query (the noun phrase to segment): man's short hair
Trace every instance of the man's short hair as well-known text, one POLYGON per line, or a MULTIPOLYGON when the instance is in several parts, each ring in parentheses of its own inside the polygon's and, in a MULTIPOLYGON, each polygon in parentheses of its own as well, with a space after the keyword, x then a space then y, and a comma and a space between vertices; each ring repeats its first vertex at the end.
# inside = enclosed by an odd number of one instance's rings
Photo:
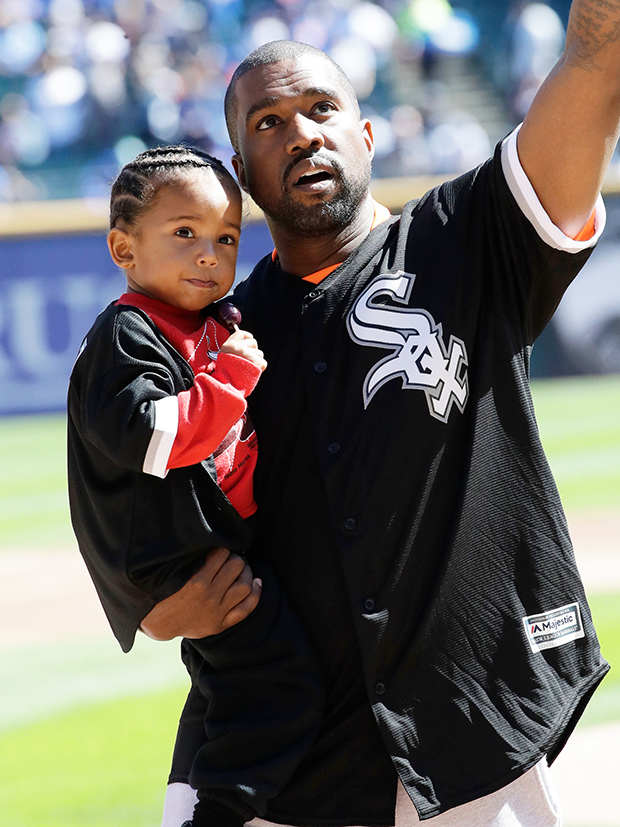
POLYGON ((248 72, 255 68, 306 55, 317 57, 329 63, 334 69, 342 85, 342 89, 352 101, 359 112, 359 105, 355 91, 349 79, 341 68, 331 57, 321 50, 308 44, 296 41, 282 40, 269 42, 259 47, 248 55, 239 65, 235 71, 228 86, 225 97, 225 115, 230 139, 235 152, 239 152, 239 145, 237 127, 237 110, 236 85, 240 78, 248 72))

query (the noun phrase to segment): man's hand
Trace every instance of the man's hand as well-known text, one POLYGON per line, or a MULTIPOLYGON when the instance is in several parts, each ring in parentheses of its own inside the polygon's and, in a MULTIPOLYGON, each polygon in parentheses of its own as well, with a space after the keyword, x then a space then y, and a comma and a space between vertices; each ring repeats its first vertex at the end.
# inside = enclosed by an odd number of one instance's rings
POLYGON ((221 347, 221 352, 228 353, 247 359, 263 370, 267 367, 267 363, 264 357, 263 351, 259 349, 256 339, 247 331, 237 329, 224 343, 221 347))
POLYGON ((224 548, 217 548, 209 551, 202 567, 180 590, 158 603, 144 619, 140 628, 148 636, 156 640, 168 640, 179 636, 197 639, 219 633, 236 624, 249 615, 258 604, 262 585, 261 581, 253 576, 250 568, 241 557, 224 548))

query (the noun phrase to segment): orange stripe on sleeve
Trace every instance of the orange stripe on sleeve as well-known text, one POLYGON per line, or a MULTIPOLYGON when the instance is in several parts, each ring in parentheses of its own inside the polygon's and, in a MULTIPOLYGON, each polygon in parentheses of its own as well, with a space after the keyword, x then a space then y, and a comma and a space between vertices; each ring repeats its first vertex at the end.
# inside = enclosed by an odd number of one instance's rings
POLYGON ((579 234, 574 237, 574 240, 579 241, 586 241, 591 239, 595 235, 596 229, 596 210, 595 210, 586 224, 579 234))

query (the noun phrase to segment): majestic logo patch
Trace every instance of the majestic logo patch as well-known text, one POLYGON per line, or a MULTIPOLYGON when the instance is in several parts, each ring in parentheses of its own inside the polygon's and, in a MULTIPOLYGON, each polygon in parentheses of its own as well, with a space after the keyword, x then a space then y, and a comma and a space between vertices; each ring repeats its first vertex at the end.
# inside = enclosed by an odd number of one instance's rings
POLYGON ((527 639, 533 652, 539 652, 546 649, 558 647, 576 639, 585 637, 579 604, 576 602, 548 612, 523 618, 527 639))
POLYGON ((453 403, 462 413, 468 397, 467 354, 464 342, 452 335, 447 349, 444 343, 441 327, 426 310, 375 303, 378 297, 387 295, 397 304, 408 305, 416 276, 399 271, 393 275, 382 275, 373 280, 356 301, 347 319, 347 326, 352 339, 358 344, 389 349, 392 353, 379 361, 366 375, 363 391, 364 407, 367 408, 375 393, 391 379, 402 377, 402 388, 421 390, 425 392, 430 414, 443 422, 447 422, 453 403))

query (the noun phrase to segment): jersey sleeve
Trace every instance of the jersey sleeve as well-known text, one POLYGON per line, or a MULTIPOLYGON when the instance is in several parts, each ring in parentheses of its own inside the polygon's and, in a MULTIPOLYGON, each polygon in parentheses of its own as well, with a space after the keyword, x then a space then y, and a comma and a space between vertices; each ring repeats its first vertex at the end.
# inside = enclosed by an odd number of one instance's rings
POLYGON ((117 314, 112 327, 111 341, 88 340, 79 358, 81 381, 81 424, 84 436, 107 458, 120 467, 134 471, 143 471, 145 462, 154 462, 158 454, 164 451, 176 430, 178 417, 175 389, 183 386, 178 365, 153 328, 134 310, 117 314))
POLYGON ((567 288, 587 261, 605 226, 605 210, 601 197, 597 203, 594 218, 594 234, 586 240, 571 239, 555 226, 539 200, 520 163, 517 148, 517 129, 496 147, 494 157, 477 169, 440 187, 435 193, 435 212, 447 222, 457 222, 468 271, 478 273, 473 283, 481 294, 481 308, 503 316, 513 329, 517 343, 529 347, 546 327, 567 288))
POLYGON ((123 314, 122 321, 114 325, 114 360, 100 376, 95 376, 88 382, 87 401, 83 408, 83 425, 85 434, 100 451, 116 464, 134 471, 139 471, 163 478, 169 469, 192 465, 210 456, 248 407, 244 398, 254 389, 261 370, 248 361, 230 354, 221 354, 213 372, 197 374, 187 390, 179 391, 178 367, 154 331, 130 311, 123 314))
POLYGON ((593 233, 583 241, 568 236, 552 222, 541 203, 520 162, 517 146, 519 127, 504 140, 501 151, 502 170, 511 193, 524 216, 532 226, 543 242, 553 249, 571 254, 587 251, 596 245, 604 229, 606 221, 606 212, 602 196, 598 197, 593 217, 593 233))
POLYGON ((502 263, 500 269, 490 268, 490 294, 498 297, 498 305, 503 306, 506 318, 511 319, 526 346, 532 345, 549 322, 567 288, 587 261, 604 230, 606 219, 605 207, 599 195, 593 219, 594 233, 585 240, 572 239, 554 224, 541 203, 520 162, 517 147, 518 128, 502 142, 499 152, 500 163, 495 163, 490 183, 492 200, 499 206, 490 229, 492 240, 488 243, 494 260, 502 263))

